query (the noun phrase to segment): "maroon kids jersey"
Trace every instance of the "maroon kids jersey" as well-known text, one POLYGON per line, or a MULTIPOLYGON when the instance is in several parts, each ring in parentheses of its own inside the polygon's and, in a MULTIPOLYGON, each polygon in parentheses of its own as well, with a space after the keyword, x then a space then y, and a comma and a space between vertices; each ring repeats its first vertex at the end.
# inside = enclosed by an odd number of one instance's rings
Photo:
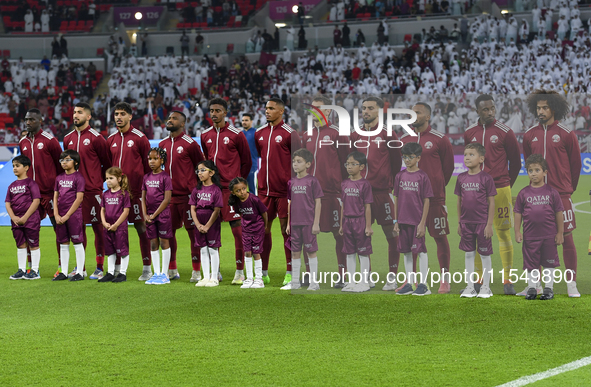
MULTIPOLYGON (((20 217, 24 216, 32 204, 33 200, 42 198, 37 183, 30 178, 27 178, 22 180, 17 180, 10 184, 7 191, 5 202, 9 203, 15 216, 20 217)), ((25 227, 25 228, 38 229, 40 228, 40 219, 39 212, 35 211, 23 226, 19 226, 12 222, 12 228, 25 227)))

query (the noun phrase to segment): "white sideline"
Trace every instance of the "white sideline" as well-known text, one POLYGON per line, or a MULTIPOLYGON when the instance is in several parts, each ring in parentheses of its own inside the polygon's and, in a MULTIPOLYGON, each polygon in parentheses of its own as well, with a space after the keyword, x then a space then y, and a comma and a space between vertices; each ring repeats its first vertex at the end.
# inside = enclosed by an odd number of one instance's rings
POLYGON ((574 370, 591 364, 591 356, 589 356, 563 365, 546 371, 531 375, 522 377, 513 381, 497 386, 498 387, 515 387, 524 386, 535 382, 541 380, 566 372, 574 370))
POLYGON ((573 204, 573 210, 576 212, 582 213, 591 214, 591 212, 589 211, 581 210, 577 209, 577 205, 578 206, 582 204, 586 204, 590 203, 587 201, 583 201, 585 202, 581 202, 573 204))

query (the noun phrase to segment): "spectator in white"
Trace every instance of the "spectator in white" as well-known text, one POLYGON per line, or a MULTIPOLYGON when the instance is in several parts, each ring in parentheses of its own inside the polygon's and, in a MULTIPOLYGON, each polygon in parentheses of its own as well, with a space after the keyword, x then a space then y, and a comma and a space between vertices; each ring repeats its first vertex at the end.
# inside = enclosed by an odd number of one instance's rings
POLYGON ((553 12, 550 8, 546 10, 545 20, 546 22, 546 26, 545 30, 548 31, 552 31, 553 29, 552 22, 553 12))
POLYGON ((448 128, 448 133, 451 134, 455 134, 460 133, 460 127, 463 127, 463 122, 462 118, 457 115, 453 110, 449 114, 447 122, 448 128))
POLYGON ((48 73, 43 65, 40 65, 39 67, 38 74, 39 89, 44 89, 47 87, 48 81, 48 73))
POLYGON ((523 19, 519 31, 519 36, 523 39, 524 34, 527 38, 529 35, 529 22, 528 24, 527 20, 523 19))
POLYGON ((122 37, 119 37, 117 47, 117 55, 121 58, 124 56, 126 45, 122 37))
POLYGON ((33 32, 33 28, 34 16, 31 10, 29 8, 26 13, 24 17, 25 25, 25 32, 33 32))
POLYGON ((213 60, 217 67, 217 69, 220 69, 222 67, 223 67, 224 62, 223 57, 222 58, 219 52, 218 52, 214 58, 213 59, 213 60))
POLYGON ((90 0, 90 2, 88 5, 88 17, 92 20, 94 21, 95 20, 96 10, 96 6, 93 0, 90 0))
POLYGON ((537 34, 538 30, 537 21, 538 21, 542 13, 540 8, 535 3, 531 12, 532 16, 532 24, 531 28, 532 32, 536 32, 537 34))
POLYGON ((570 14, 571 18, 575 16, 576 15, 580 17, 580 11, 578 7, 578 4, 575 4, 575 5, 571 7, 570 14))
POLYGON ((291 62, 292 53, 291 52, 287 46, 284 46, 284 50, 281 56, 281 59, 283 59, 284 64, 290 62, 291 62))
POLYGON ((286 31, 286 43, 288 50, 292 51, 294 50, 294 46, 295 30, 293 26, 290 26, 286 31))
POLYGON ((566 20, 570 20, 571 16, 571 12, 566 2, 563 2, 559 10, 559 18, 564 15, 566 20))
POLYGON ((558 26, 557 33, 558 37, 561 41, 564 40, 566 34, 569 29, 569 22, 565 17, 565 15, 561 15, 559 20, 558 21, 558 26))
POLYGON ((381 22, 384 28, 384 32, 385 42, 388 42, 389 40, 389 29, 387 21, 387 17, 383 19, 382 22, 381 22))
POLYGON ((337 20, 341 21, 345 20, 345 4, 343 0, 339 0, 337 4, 337 20))
POLYGON ((335 21, 337 20, 337 9, 336 5, 332 4, 330 9, 329 16, 329 20, 334 22, 335 21))
POLYGON ((582 29, 583 25, 581 20, 578 15, 576 15, 571 18, 570 23, 570 32, 571 30, 570 36, 570 40, 573 41, 577 35, 580 30, 582 29))
POLYGON ((12 81, 11 78, 8 78, 4 83, 4 91, 7 93, 12 93, 14 89, 14 86, 12 81))
POLYGON ((40 20, 41 20, 41 31, 45 33, 50 31, 49 23, 50 21, 50 17, 47 11, 47 10, 44 9, 42 12, 40 20))
POLYGON ((507 25, 507 30, 505 39, 506 43, 508 43, 513 39, 514 43, 517 39, 518 27, 519 27, 516 19, 512 16, 509 20, 508 24, 507 25))
POLYGON ((540 15, 540 17, 538 18, 536 23, 538 35, 539 37, 544 38, 546 34, 546 20, 544 16, 540 15))

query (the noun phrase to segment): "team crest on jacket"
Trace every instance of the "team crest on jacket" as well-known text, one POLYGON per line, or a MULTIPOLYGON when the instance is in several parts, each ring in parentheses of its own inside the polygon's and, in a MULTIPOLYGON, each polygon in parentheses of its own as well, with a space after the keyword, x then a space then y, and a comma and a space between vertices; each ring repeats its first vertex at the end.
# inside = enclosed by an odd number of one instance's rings
POLYGON ((279 135, 275 137, 275 141, 278 143, 280 143, 282 140, 283 139, 281 135, 279 135))
POLYGON ((323 137, 323 141, 330 141, 330 136, 326 135, 328 136, 325 136, 323 137))
POLYGON ((433 147, 433 143, 431 141, 427 141, 425 144, 425 148, 427 149, 431 149, 433 147))
POLYGON ((223 143, 227 145, 229 142, 230 141, 228 137, 224 137, 223 142, 223 143))
POLYGON ((134 141, 133 140, 129 140, 127 143, 128 148, 129 147, 132 147, 134 145, 134 141))
POLYGON ((90 140, 89 139, 85 139, 83 142, 84 145, 89 145, 90 144, 90 140))
POLYGON ((556 143, 560 141, 560 136, 558 135, 553 135, 552 140, 552 141, 556 143))
POLYGON ((44 144, 42 143, 38 143, 37 146, 38 149, 40 150, 44 148, 44 144))
POLYGON ((498 141, 498 136, 494 135, 490 137, 490 142, 493 143, 497 143, 498 141))
POLYGON ((177 151, 177 153, 181 154, 184 150, 185 149, 181 146, 179 146, 176 151, 177 151))

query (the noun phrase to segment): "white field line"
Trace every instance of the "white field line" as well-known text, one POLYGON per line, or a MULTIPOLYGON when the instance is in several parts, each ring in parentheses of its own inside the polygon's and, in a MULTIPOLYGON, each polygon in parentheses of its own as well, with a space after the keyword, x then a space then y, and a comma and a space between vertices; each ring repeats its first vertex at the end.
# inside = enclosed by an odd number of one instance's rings
POLYGON ((583 201, 585 202, 581 202, 574 204, 573 205, 573 210, 576 212, 582 213, 591 214, 591 211, 579 210, 578 211, 577 206, 581 205, 582 204, 586 204, 590 203, 587 201, 583 201))
POLYGON ((563 365, 546 371, 531 375, 522 377, 513 381, 497 386, 498 387, 516 387, 523 386, 545 379, 552 377, 556 375, 577 369, 591 364, 591 356, 589 356, 563 365))

